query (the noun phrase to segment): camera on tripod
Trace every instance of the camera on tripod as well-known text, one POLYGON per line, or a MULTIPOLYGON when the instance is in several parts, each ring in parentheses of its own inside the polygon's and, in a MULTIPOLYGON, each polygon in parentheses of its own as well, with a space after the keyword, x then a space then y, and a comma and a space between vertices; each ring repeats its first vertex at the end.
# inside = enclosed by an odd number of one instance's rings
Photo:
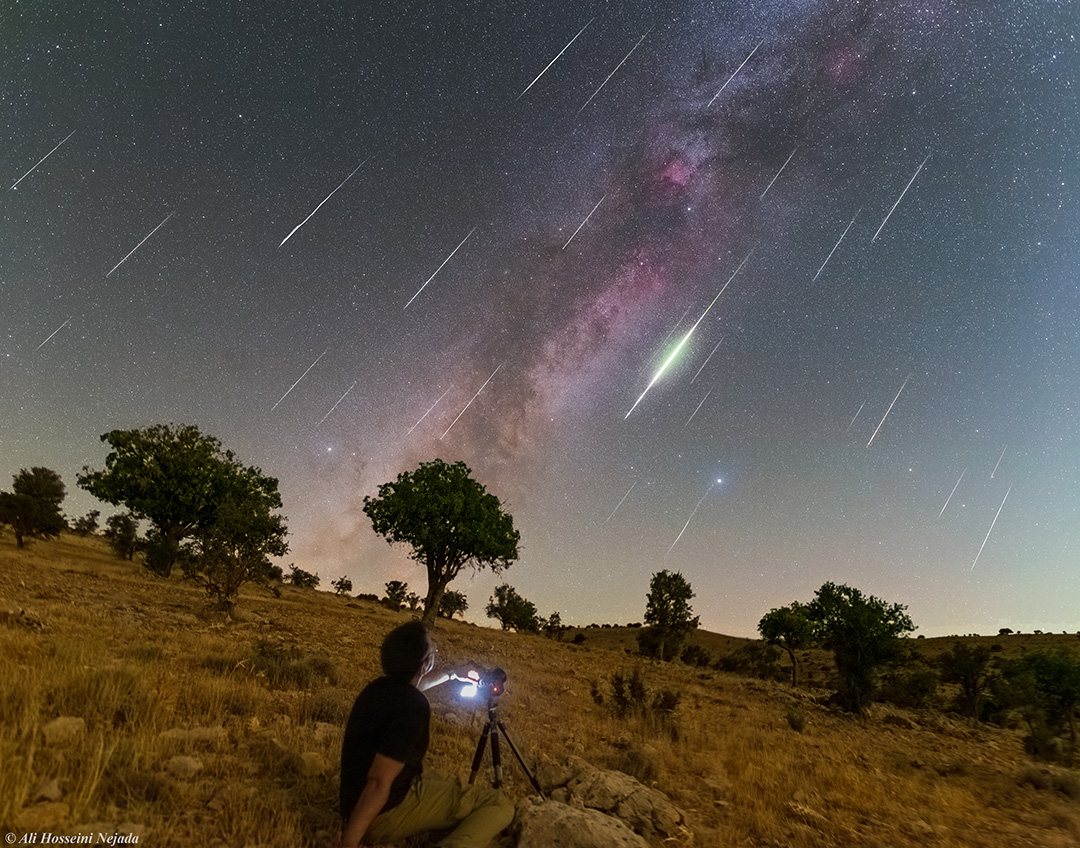
POLYGON ((475 669, 469 671, 464 678, 454 674, 452 678, 465 684, 459 692, 459 697, 466 699, 482 698, 490 701, 504 693, 507 679, 507 674, 500 668, 496 668, 483 673, 475 669))

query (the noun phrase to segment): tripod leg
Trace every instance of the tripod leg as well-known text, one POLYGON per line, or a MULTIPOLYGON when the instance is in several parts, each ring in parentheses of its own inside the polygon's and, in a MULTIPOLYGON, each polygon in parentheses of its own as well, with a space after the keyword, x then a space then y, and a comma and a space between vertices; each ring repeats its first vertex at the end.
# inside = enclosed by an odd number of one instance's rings
MULTIPOLYGON (((508 734, 506 730, 505 726, 501 720, 497 720, 497 729, 506 741, 515 757, 519 765, 542 800, 546 798, 536 778, 525 763, 522 756, 508 734)), ((493 746, 497 744, 498 738, 497 734, 493 738, 493 746)))
POLYGON ((490 720, 484 727, 478 742, 472 763, 470 776, 468 782, 471 786, 479 770, 483 757, 486 745, 493 726, 490 720))
POLYGON ((494 776, 492 786, 497 789, 501 787, 502 783, 502 765, 500 749, 499 734, 496 732, 491 735, 492 756, 493 770, 494 776))

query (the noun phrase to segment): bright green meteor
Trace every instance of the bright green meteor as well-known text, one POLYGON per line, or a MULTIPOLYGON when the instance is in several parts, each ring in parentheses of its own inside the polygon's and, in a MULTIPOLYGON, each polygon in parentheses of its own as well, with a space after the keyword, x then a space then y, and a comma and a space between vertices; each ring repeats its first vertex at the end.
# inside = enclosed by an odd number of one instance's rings
POLYGON ((697 327, 745 264, 751 254, 752 250, 742 261, 706 309, 689 330, 660 367, 652 379, 624 417, 625 421, 662 375, 688 341, 697 327))

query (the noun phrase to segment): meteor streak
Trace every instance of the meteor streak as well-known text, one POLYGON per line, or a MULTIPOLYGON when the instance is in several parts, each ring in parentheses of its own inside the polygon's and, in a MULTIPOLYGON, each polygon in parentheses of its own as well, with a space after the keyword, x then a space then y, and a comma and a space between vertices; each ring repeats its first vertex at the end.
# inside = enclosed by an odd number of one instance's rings
POLYGON ((711 492, 713 488, 719 480, 711 484, 697 504, 684 525, 684 526, 666 553, 665 558, 669 555, 689 525, 698 510, 706 498, 711 492))
POLYGON ((106 279, 134 253, 144 243, 176 213, 172 212, 146 236, 122 259, 106 274, 106 279))
POLYGON ((995 468, 989 478, 993 479, 1007 448, 1007 444, 1003 446, 1003 449, 998 461, 995 466, 995 468))
POLYGON ((574 232, 573 234, 563 246, 562 250, 566 250, 565 249, 582 228, 606 197, 606 193, 605 193, 585 218, 574 232))
POLYGON ((357 385, 357 381, 354 382, 315 426, 318 427, 337 407, 352 390, 357 385))
POLYGON ((637 481, 634 481, 630 487, 605 521, 604 524, 608 523, 629 496, 637 481))
POLYGON ((684 425, 684 429, 688 426, 690 422, 696 415, 707 399, 712 390, 713 389, 709 389, 706 393, 697 407, 691 415, 687 420, 684 425))
POLYGON ((22 180, 36 169, 63 144, 73 135, 75 131, 73 131, 60 142, 47 154, 17 180, 12 185, 9 189, 10 190, 14 189, 22 180))
POLYGON ((453 387, 452 384, 429 408, 413 426, 407 431, 406 436, 410 435, 416 428, 439 403, 453 387))
POLYGON ((366 162, 370 156, 365 159, 321 202, 317 205, 313 211, 285 237, 279 245, 279 248, 285 244, 294 233, 308 221, 333 195, 338 190, 348 182, 351 178, 366 162))
POLYGON ((816 281, 835 252, 855 221, 858 215, 858 211, 849 223, 817 272, 812 279, 812 282, 816 281))
POLYGON ((625 416, 625 421, 652 387, 662 375, 692 335, 694 331, 745 264, 752 253, 752 250, 742 261, 713 300, 660 367, 648 385, 625 416))
POLYGON ((639 40, 623 59, 608 76, 588 99, 578 111, 578 115, 584 110, 611 78, 637 48, 652 30, 655 27, 651 27, 639 40))
POLYGON ((984 540, 974 561, 968 571, 972 571, 980 556, 1001 512, 1008 495, 1011 491, 1011 486, 1007 491, 984 540))
POLYGON ((939 513, 939 519, 943 514, 966 472, 966 468, 962 472, 941 510, 939 513))
POLYGON ((909 380, 911 375, 910 374, 905 379, 893 400, 867 444, 867 448, 872 443, 877 434, 901 393, 909 380))
POLYGON ((798 148, 796 147, 792 152, 763 192, 762 193, 759 199, 763 200, 765 195, 771 188, 787 165, 790 162, 798 148))
POLYGON ((440 441, 444 438, 477 397, 491 380, 502 366, 501 363, 478 390, 451 424, 444 433, 440 437, 440 441))
POLYGON ((407 309, 408 307, 447 263, 449 262, 452 257, 471 236, 475 232, 476 226, 470 232, 448 256, 444 260, 436 270, 425 282, 405 305, 402 309, 407 309))
POLYGON ((713 97, 707 105, 707 107, 711 106, 727 86, 738 74, 764 41, 763 38, 753 49, 713 97))
POLYGON ((72 317, 70 317, 64 322, 38 346, 35 350, 38 350, 42 347, 49 341, 67 325, 70 321, 72 317))
POLYGON ((693 383, 711 359, 719 347, 723 340, 723 335, 706 359, 699 368, 690 382, 693 383))
POLYGON ((865 405, 865 400, 860 406, 855 415, 851 420, 848 426, 847 430, 850 430, 853 425, 855 421, 858 417, 865 405))
POLYGON ((877 238, 892 214, 902 200, 904 196, 930 157, 929 152, 913 175, 904 189, 885 217, 872 239, 872 243, 876 242, 877 238))
POLYGON ((300 377, 273 406, 270 411, 273 412, 277 407, 295 387, 315 366, 328 351, 328 349, 321 354, 316 359, 300 377))
POLYGON ((521 98, 563 54, 569 47, 584 31, 595 19, 595 17, 587 23, 564 47, 524 90, 515 98, 515 102, 521 98))

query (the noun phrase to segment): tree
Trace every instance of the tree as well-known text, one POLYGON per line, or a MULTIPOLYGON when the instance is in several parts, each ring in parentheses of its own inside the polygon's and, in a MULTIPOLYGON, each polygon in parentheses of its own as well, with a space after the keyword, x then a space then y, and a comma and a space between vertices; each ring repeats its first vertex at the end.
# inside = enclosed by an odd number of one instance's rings
POLYGON ((818 589, 814 600, 807 605, 807 615, 817 626, 825 647, 833 651, 840 688, 835 697, 842 708, 851 712, 862 713, 872 696, 877 671, 885 664, 902 658, 904 645, 899 637, 915 629, 904 605, 887 603, 873 596, 865 596, 857 589, 828 582, 818 589))
POLYGON ((433 624, 448 585, 467 564, 478 569, 487 567, 498 575, 517 559, 520 534, 514 527, 512 516, 504 511, 498 499, 470 476, 471 470, 461 461, 451 465, 438 459, 420 464, 414 472, 401 472, 396 481, 380 485, 377 497, 365 496, 363 509, 370 519, 375 532, 385 537, 389 544, 404 543, 412 547, 410 558, 424 565, 427 573, 428 587, 422 619, 429 627, 433 624))
POLYGON ((331 585, 334 589, 336 595, 346 595, 352 591, 353 585, 351 579, 343 575, 337 580, 331 582, 331 585))
POLYGON ((263 476, 260 470, 231 463, 219 469, 212 515, 196 529, 192 543, 181 560, 186 577, 202 584, 217 608, 230 612, 241 586, 250 581, 266 583, 270 574, 270 556, 282 556, 289 551, 285 539, 287 532, 283 517, 273 511, 282 507, 276 479, 263 476))
POLYGON ((541 624, 535 605, 519 595, 513 587, 505 583, 497 586, 486 607, 485 611, 487 616, 499 620, 502 629, 523 632, 538 632, 541 624))
POLYGON ((408 589, 407 583, 397 580, 393 580, 385 583, 386 598, 389 602, 399 608, 404 605, 407 597, 408 589))
POLYGON ((553 611, 547 620, 542 622, 542 627, 544 634, 548 637, 561 642, 567 627, 562 624, 561 619, 561 614, 557 611, 553 611))
POLYGON ((287 578, 292 585, 298 588, 315 589, 320 582, 320 576, 316 573, 311 573, 297 567, 293 564, 290 564, 290 572, 287 578))
POLYGON ((13 477, 12 492, 0 492, 0 524, 9 525, 13 530, 18 548, 24 548, 26 538, 56 538, 67 525, 59 507, 65 496, 65 487, 58 473, 43 467, 34 467, 29 470, 23 469, 13 477))
MULTIPOLYGON (((237 478, 248 481, 258 498, 260 492, 273 499, 277 497, 276 480, 263 477, 258 469, 243 467, 231 451, 224 451, 218 439, 201 433, 196 426, 155 425, 144 429, 111 431, 100 438, 111 446, 103 471, 93 471, 86 466, 77 478, 79 486, 107 503, 126 506, 135 518, 148 520, 153 526, 147 538, 146 568, 167 577, 180 555, 181 543, 206 532, 217 520, 220 502, 225 498, 234 496, 237 478)), ((274 529, 267 525, 263 528, 272 533, 274 529)))
MULTIPOLYGON (((1014 663, 1008 671, 1015 698, 1021 705, 1034 737, 1042 731, 1061 736, 1068 729, 1070 742, 1068 764, 1075 763, 1078 741, 1076 713, 1080 703, 1080 655, 1065 647, 1031 652, 1014 663)), ((1033 747, 1034 739, 1028 739, 1029 747, 1033 747)))
POLYGON ((135 553, 139 548, 139 541, 137 537, 138 521, 129 513, 117 513, 106 519, 106 527, 104 535, 116 555, 122 559, 132 560, 135 553))
POLYGON ((663 570, 652 575, 644 619, 646 626, 638 634, 639 648, 646 654, 656 656, 662 661, 677 655, 682 642, 689 633, 698 627, 699 617, 693 616, 689 602, 695 595, 686 579, 680 573, 663 570))
MULTIPOLYGON (((464 593, 453 590, 446 590, 441 598, 438 616, 449 619, 459 614, 463 616, 468 608, 468 602, 464 593)), ((411 594, 405 599, 410 605, 410 609, 416 610, 421 600, 418 595, 411 594), (415 604, 411 599, 415 598, 415 604)))
MULTIPOLYGON (((410 611, 415 611, 419 606, 422 599, 416 592, 409 592, 405 599, 406 604, 410 611)), ((451 594, 449 592, 444 593, 443 602, 443 606, 445 606, 447 594, 451 594)), ((452 593, 456 595, 461 595, 462 599, 464 596, 459 593, 452 593)), ((441 607, 440 609, 440 615, 444 615, 441 607)), ((448 618, 453 616, 444 616, 448 618)))
POLYGON ((83 537, 94 534, 97 530, 99 526, 98 521, 100 514, 100 510, 91 510, 84 516, 75 519, 72 529, 75 534, 83 537))
POLYGON ((942 681, 959 685, 960 689, 957 705, 961 711, 975 718, 979 718, 982 700, 991 683, 991 651, 985 646, 970 647, 957 641, 950 649, 938 657, 937 661, 942 681))
POLYGON ((816 640, 816 629, 809 617, 806 605, 794 601, 789 606, 772 609, 762 617, 758 625, 759 633, 767 643, 781 647, 787 652, 791 661, 791 678, 792 686, 798 686, 798 673, 796 651, 810 647, 816 640))

